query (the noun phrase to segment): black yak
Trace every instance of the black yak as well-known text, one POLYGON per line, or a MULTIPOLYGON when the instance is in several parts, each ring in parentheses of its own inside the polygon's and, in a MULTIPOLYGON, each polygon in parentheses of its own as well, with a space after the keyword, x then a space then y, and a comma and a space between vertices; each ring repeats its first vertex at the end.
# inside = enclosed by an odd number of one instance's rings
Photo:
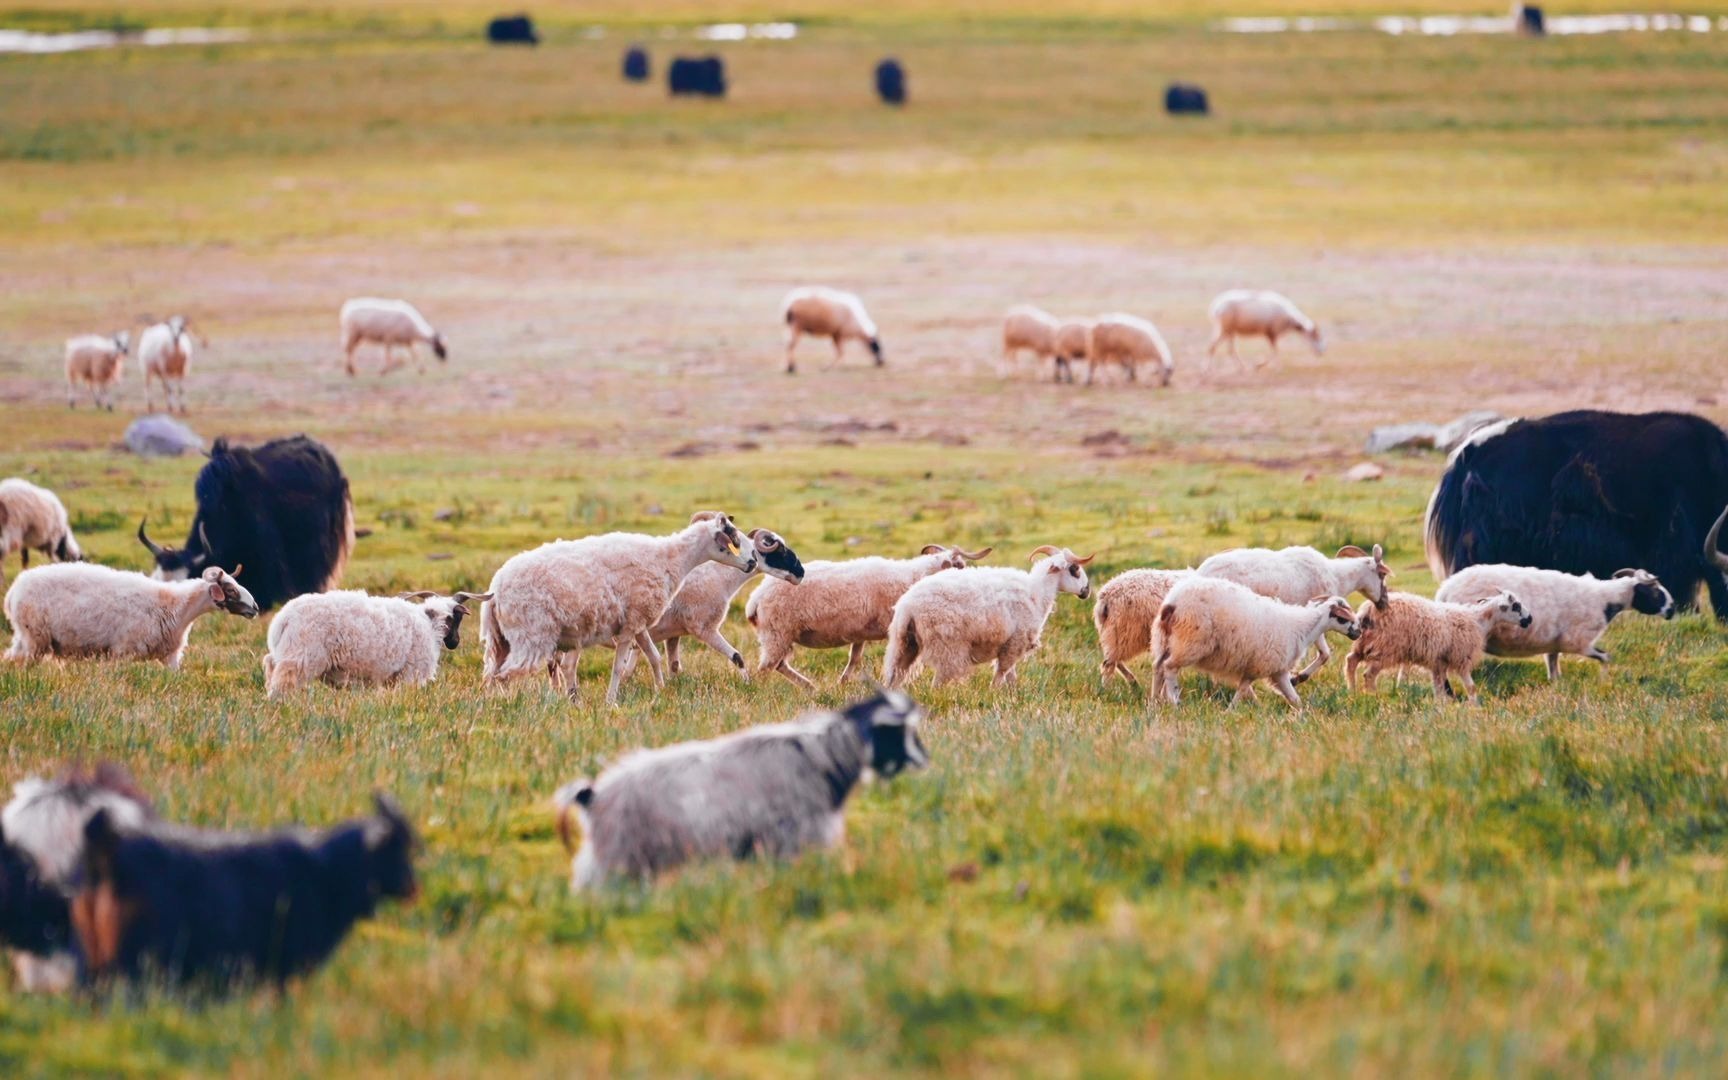
POLYGON ((334 456, 321 444, 302 435, 248 448, 229 445, 225 438, 218 438, 195 482, 197 509, 185 547, 174 550, 151 541, 142 522, 137 537, 155 558, 157 579, 180 580, 210 565, 237 568, 236 579, 248 590, 261 610, 269 610, 296 596, 337 587, 355 537, 349 484, 334 456))
POLYGON ((1167 87, 1165 94, 1165 108, 1167 113, 1173 115, 1208 115, 1209 105, 1206 93, 1201 87, 1191 84, 1173 83, 1167 87))
POLYGON ((526 13, 512 16, 501 16, 493 19, 488 23, 487 36, 489 42, 496 45, 513 44, 538 45, 540 38, 531 19, 526 13))
POLYGON ((646 49, 640 46, 632 46, 625 52, 622 63, 622 73, 625 80, 635 82, 646 82, 651 77, 651 66, 650 57, 646 49))
POLYGON ((1728 563, 1717 548, 1712 525, 1728 506, 1728 434, 1706 418, 1680 413, 1627 414, 1586 410, 1493 425, 1478 432, 1453 454, 1429 503, 1424 529, 1428 561, 1437 581, 1476 563, 1505 563, 1608 578, 1625 567, 1651 571, 1669 590, 1682 609, 1695 607, 1700 584, 1707 586, 1717 618, 1728 622, 1728 563))
POLYGON ((669 92, 675 96, 695 96, 724 97, 726 92, 726 80, 723 59, 712 55, 700 58, 684 57, 674 58, 668 68, 669 92))
POLYGON ((897 59, 889 58, 880 62, 875 69, 875 84, 878 95, 884 103, 892 105, 903 105, 907 99, 907 83, 905 69, 897 59))

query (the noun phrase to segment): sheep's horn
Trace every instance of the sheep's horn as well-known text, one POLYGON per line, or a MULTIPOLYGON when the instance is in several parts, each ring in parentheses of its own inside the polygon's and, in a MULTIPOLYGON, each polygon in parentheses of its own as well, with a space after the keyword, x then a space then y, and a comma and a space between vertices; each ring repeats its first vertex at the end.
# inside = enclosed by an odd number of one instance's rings
POLYGON ((236 565, 230 576, 237 578, 243 571, 245 565, 241 563, 236 565))
POLYGON ((1083 566, 1090 564, 1096 557, 1096 552, 1083 558, 1075 558, 1075 564, 1083 566))
POLYGON ((962 557, 969 561, 978 561, 984 559, 992 553, 994 547, 986 547, 975 552, 971 552, 961 549, 957 549, 962 557))
POLYGON ((139 540, 151 553, 155 557, 159 559, 165 554, 165 549, 148 537, 146 530, 147 516, 141 520, 137 536, 139 540))
POLYGON ((1039 556, 1046 555, 1054 555, 1059 553, 1059 549, 1051 545, 1041 545, 1032 551, 1029 557, 1029 561, 1036 560, 1039 556))
POLYGON ((418 591, 406 592, 397 594, 397 598, 410 601, 423 599, 438 595, 434 590, 419 590, 418 591))
POLYGON ((1723 573, 1728 574, 1728 558, 1718 549, 1718 539, 1725 520, 1728 520, 1728 507, 1725 507, 1723 513, 1716 519, 1705 540, 1704 549, 1705 554, 1710 563, 1723 573))
POLYGON ((478 594, 458 591, 454 597, 459 603, 470 601, 488 602, 493 599, 494 593, 489 592, 478 594))
POLYGON ((1337 553, 1337 558, 1352 557, 1363 557, 1368 555, 1369 553, 1358 546, 1351 544, 1340 548, 1337 553))

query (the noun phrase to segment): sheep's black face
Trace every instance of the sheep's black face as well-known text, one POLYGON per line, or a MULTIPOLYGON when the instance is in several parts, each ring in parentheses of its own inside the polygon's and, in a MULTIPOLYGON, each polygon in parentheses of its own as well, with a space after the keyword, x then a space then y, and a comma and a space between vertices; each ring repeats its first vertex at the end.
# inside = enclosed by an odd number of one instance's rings
POLYGON ((1675 607, 1671 594, 1659 583, 1653 579, 1648 582, 1641 582, 1635 586, 1632 599, 1632 605, 1635 611, 1648 615, 1658 615, 1666 619, 1672 619, 1675 613, 1675 607))
POLYGON ((874 697, 857 703, 845 710, 845 715, 852 720, 869 749, 869 767, 884 778, 890 778, 909 768, 926 768, 929 758, 917 730, 923 711, 906 695, 897 691, 886 690, 874 697))
POLYGON ((794 583, 800 582, 805 574, 800 560, 778 535, 763 530, 755 543, 764 573, 794 583))

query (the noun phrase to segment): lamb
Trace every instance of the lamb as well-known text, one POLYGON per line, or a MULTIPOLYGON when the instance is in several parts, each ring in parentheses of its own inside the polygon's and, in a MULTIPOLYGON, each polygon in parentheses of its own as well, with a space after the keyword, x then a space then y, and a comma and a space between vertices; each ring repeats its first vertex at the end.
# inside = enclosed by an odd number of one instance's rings
POLYGON ((1032 305, 1016 305, 1007 312, 1002 329, 1002 373, 1011 373, 1021 351, 1029 351, 1040 364, 1045 358, 1057 356, 1056 335, 1060 324, 1056 317, 1032 305))
POLYGON ((1271 356, 1258 362, 1255 368, 1262 367, 1271 359, 1277 359, 1277 340, 1286 333, 1299 333, 1308 340, 1315 355, 1320 357, 1325 351, 1324 338, 1317 324, 1286 297, 1274 291, 1229 290, 1217 295, 1209 310, 1215 333, 1206 353, 1209 361, 1221 344, 1228 343, 1229 355, 1240 367, 1243 363, 1236 349, 1236 336, 1266 337, 1271 347, 1271 356))
POLYGON ((1126 368, 1130 380, 1137 379, 1137 369, 1142 365, 1156 367, 1161 386, 1169 386, 1173 373, 1173 360, 1169 347, 1156 327, 1148 321, 1129 314, 1117 313, 1100 317, 1093 325, 1088 335, 1086 354, 1088 365, 1087 384, 1092 384, 1098 367, 1116 362, 1126 368))
POLYGON ((1018 662, 1038 647, 1043 629, 1061 592, 1089 598, 1089 581, 1084 568, 1095 556, 1077 557, 1068 549, 1044 545, 1032 551, 1032 569, 991 568, 939 573, 914 583, 894 606, 884 664, 883 683, 896 689, 914 677, 921 663, 933 670, 938 687, 965 676, 972 666, 995 661, 994 687, 1015 685, 1018 662))
POLYGON ((741 534, 726 514, 701 510, 684 530, 666 537, 615 532, 574 541, 556 541, 512 557, 494 574, 481 615, 485 681, 492 686, 535 670, 545 670, 553 687, 575 696, 576 682, 565 677, 557 652, 569 649, 571 673, 583 647, 609 642, 616 650, 605 701, 615 705, 621 680, 627 672, 632 641, 647 655, 656 687, 664 684, 658 652, 648 634, 692 569, 712 560, 752 574, 759 563, 749 538, 741 534))
POLYGON ((379 374, 387 374, 406 363, 394 361, 393 351, 396 346, 405 346, 419 369, 424 372, 423 359, 416 346, 421 343, 428 344, 439 361, 447 361, 447 349, 444 339, 414 306, 402 299, 354 298, 342 304, 339 318, 347 375, 356 375, 354 353, 362 343, 370 342, 384 347, 384 361, 379 374))
POLYGON ((1134 569, 1112 577, 1099 591, 1093 615, 1103 658, 1100 668, 1102 684, 1107 685, 1112 674, 1118 675, 1137 687, 1140 682, 1126 664, 1152 650, 1159 613, 1170 589, 1194 573, 1193 569, 1134 569))
POLYGON ((1472 673, 1483 657, 1488 637, 1500 626, 1528 628, 1534 618, 1514 593, 1503 591, 1472 604, 1442 603, 1404 592, 1391 593, 1383 609, 1365 601, 1356 615, 1363 633, 1346 659, 1346 679, 1352 690, 1356 689, 1358 665, 1366 665, 1362 672, 1365 689, 1373 693, 1378 675, 1385 669, 1408 665, 1428 669, 1433 679, 1436 700, 1453 696, 1448 677, 1457 674, 1471 703, 1479 700, 1472 673))
POLYGON ((90 563, 71 563, 28 569, 15 580, 5 596, 3 610, 15 633, 4 660, 29 663, 51 657, 155 660, 178 672, 194 620, 219 609, 251 620, 260 611, 251 594, 226 571, 212 566, 196 579, 161 583, 143 575, 90 563))
POLYGON ((162 383, 167 412, 187 413, 183 384, 190 370, 195 351, 188 320, 184 316, 174 315, 165 322, 151 325, 141 334, 138 345, 138 356, 143 369, 147 412, 152 406, 152 380, 162 383))
POLYGON ((460 621, 470 613, 467 602, 491 600, 491 595, 458 592, 449 598, 427 590, 392 597, 370 596, 361 590, 300 595, 285 605, 270 626, 262 665, 269 699, 319 680, 336 687, 355 684, 422 686, 436 678, 440 649, 454 650, 460 645, 460 621))
POLYGON ((1343 596, 1319 596, 1300 606, 1265 597, 1238 583, 1198 573, 1172 587, 1158 618, 1159 645, 1151 692, 1172 704, 1179 702, 1178 672, 1191 667, 1238 687, 1230 705, 1255 697, 1252 683, 1268 679, 1292 706, 1301 707, 1290 669, 1329 632, 1340 633, 1353 640, 1360 636, 1360 626, 1343 596))
MULTIPOLYGON (((1198 573, 1239 583, 1259 594, 1290 604, 1302 604, 1315 596, 1347 596, 1358 591, 1378 606, 1385 603, 1386 581, 1392 574, 1384 561, 1382 547, 1377 543, 1369 553, 1354 545, 1344 546, 1332 560, 1310 547, 1292 546, 1277 550, 1258 548, 1233 549, 1208 558, 1198 567, 1198 573)), ((1332 658, 1330 648, 1323 637, 1317 640, 1317 658, 1294 677, 1297 685, 1311 677, 1332 658)))
POLYGON ((887 639, 895 604, 914 582, 947 569, 959 569, 990 555, 992 547, 969 553, 961 548, 930 544, 916 558, 901 560, 871 557, 840 562, 818 561, 805 564, 805 579, 796 588, 770 578, 755 590, 746 604, 746 619, 756 630, 760 652, 758 672, 775 671, 806 690, 815 690, 814 683, 791 666, 789 659, 794 645, 810 648, 851 648, 840 682, 864 675, 862 658, 865 643, 887 639))
POLYGON ((857 340, 868 347, 878 367, 885 365, 878 330, 858 297, 851 293, 820 286, 810 286, 793 289, 783 301, 781 316, 786 328, 786 374, 795 374, 794 350, 802 335, 831 338, 835 349, 835 364, 842 358, 844 341, 857 340))
POLYGON ((65 507, 54 493, 20 478, 10 478, 0 482, 0 581, 4 580, 4 558, 18 551, 23 569, 29 569, 31 550, 37 550, 59 562, 78 562, 84 558, 72 532, 65 507))
POLYGON ((82 383, 88 387, 94 406, 113 412, 113 388, 121 381, 124 371, 124 362, 130 348, 130 331, 123 330, 110 337, 99 335, 81 335, 67 340, 65 348, 65 369, 69 408, 76 408, 78 384, 82 383))
POLYGON ((1094 324, 1086 320, 1066 320, 1059 325, 1054 335, 1055 365, 1053 380, 1074 383, 1073 364, 1089 358, 1089 341, 1094 324))
POLYGON ((690 861, 761 856, 786 860, 811 847, 831 848, 843 842, 845 802, 868 770, 885 778, 928 766, 928 755, 917 731, 923 712, 903 693, 887 691, 838 711, 817 712, 787 723, 758 726, 713 739, 630 752, 593 781, 579 780, 563 787, 554 798, 559 833, 572 856, 572 890, 594 889, 616 878, 647 880, 690 861), (584 835, 579 850, 573 842, 570 817, 577 817, 584 835))
POLYGON ((1481 564, 1464 569, 1442 582, 1435 598, 1451 603, 1472 603, 1505 591, 1513 591, 1528 604, 1534 621, 1529 627, 1498 626, 1488 638, 1487 653, 1501 657, 1526 657, 1545 654, 1549 680, 1559 679, 1559 654, 1568 653, 1586 657, 1607 665, 1610 656, 1596 644, 1616 615, 1627 609, 1671 620, 1675 613, 1675 601, 1654 575, 1640 569, 1623 569, 1607 580, 1543 569, 1496 564, 1481 564))

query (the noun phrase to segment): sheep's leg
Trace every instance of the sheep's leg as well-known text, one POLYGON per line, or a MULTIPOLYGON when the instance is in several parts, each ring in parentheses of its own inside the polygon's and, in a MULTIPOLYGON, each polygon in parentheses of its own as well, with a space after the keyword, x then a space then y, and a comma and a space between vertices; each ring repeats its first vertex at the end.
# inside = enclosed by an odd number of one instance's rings
POLYGON ((1267 334, 1270 348, 1270 355, 1256 364, 1256 369, 1262 368, 1271 362, 1276 362, 1279 358, 1277 344, 1277 336, 1274 334, 1267 334))
POLYGON ((74 381, 68 379, 68 409, 75 409, 76 405, 76 385, 74 381))
MULTIPOLYGON (((733 647, 724 637, 716 627, 698 635, 698 639, 725 658, 740 674, 747 677, 744 659, 740 651, 733 647)), ((677 638, 669 642, 669 647, 675 646, 677 638)))
POLYGON ((1291 674, 1287 672, 1279 672, 1274 681, 1275 687, 1293 707, 1300 708, 1302 703, 1294 688, 1291 674))
POLYGON ((993 687, 1007 687, 1016 685, 1018 677, 1016 667, 1021 655, 1004 654, 998 656, 995 663, 996 672, 993 681, 993 687))
POLYGON ((794 356, 795 348, 802 334, 796 325, 789 325, 786 340, 786 366, 785 370, 787 374, 794 374, 796 370, 794 356))
POLYGON ((549 681, 554 690, 562 693, 572 702, 578 701, 579 692, 579 679, 577 673, 582 649, 579 648, 561 653, 555 652, 548 658, 547 665, 549 681))
POLYGON ((1323 635, 1316 643, 1316 656, 1307 666, 1294 676, 1294 684, 1298 685, 1312 677, 1322 667, 1329 661, 1332 655, 1331 650, 1323 635))
POLYGON ((834 347, 834 356, 830 363, 830 368, 836 366, 842 362, 844 351, 844 341, 841 335, 837 334, 832 336, 832 340, 834 347))
POLYGON ((1377 691, 1377 681, 1382 669, 1376 662, 1369 661, 1363 670, 1362 677, 1364 689, 1371 694, 1377 691))
POLYGON ((1236 692, 1226 709, 1233 710, 1237 705, 1245 700, 1251 702, 1257 701, 1257 696, 1253 688, 1253 679, 1245 679, 1240 682, 1236 692))
POLYGON ((1226 336, 1221 328, 1215 328, 1214 335, 1208 346, 1206 354, 1208 368, 1210 365, 1210 361, 1215 358, 1216 352, 1220 345, 1224 343, 1226 336))
POLYGON ((850 645, 850 650, 847 663, 839 679, 841 685, 854 678, 863 676, 863 662, 864 642, 855 642, 850 645))
POLYGON ((359 343, 357 339, 348 341, 345 351, 345 368, 346 372, 350 377, 354 377, 357 373, 354 356, 359 343))
POLYGON ((1239 370, 1246 370, 1246 364, 1240 356, 1237 345, 1236 335, 1233 333, 1228 336, 1228 348, 1230 356, 1239 370))
POLYGON ((627 662, 625 658, 630 645, 627 639, 617 641, 611 674, 605 696, 605 700, 608 705, 616 706, 618 702, 619 690, 627 662))
POLYGON ((395 359, 394 345, 386 342, 384 364, 380 371, 381 376, 389 374, 406 363, 406 361, 399 361, 395 359))
POLYGON ((679 674, 682 670, 680 654, 680 647, 681 637, 675 636, 666 640, 666 647, 665 662, 668 675, 679 674))
POLYGON ((144 375, 144 386, 146 397, 146 413, 152 412, 153 406, 152 379, 150 374, 147 370, 144 375))
POLYGON ((1471 671, 1466 670, 1459 673, 1459 678, 1469 702, 1473 705, 1480 705, 1480 697, 1471 671))
POLYGON ((1431 672, 1435 700, 1437 704, 1455 696, 1452 691, 1444 669, 1437 669, 1431 672))
POLYGON ((1547 654, 1546 659, 1547 674, 1550 681, 1557 681, 1560 674, 1560 667, 1559 662, 1560 654, 1556 652, 1547 654))
POLYGON ((787 659, 782 658, 773 669, 801 688, 808 692, 814 692, 816 687, 812 680, 792 667, 787 659))
POLYGON ((641 630, 635 636, 635 641, 637 646, 646 658, 653 676, 654 684, 657 689, 664 686, 664 676, 659 651, 647 630, 641 630))

